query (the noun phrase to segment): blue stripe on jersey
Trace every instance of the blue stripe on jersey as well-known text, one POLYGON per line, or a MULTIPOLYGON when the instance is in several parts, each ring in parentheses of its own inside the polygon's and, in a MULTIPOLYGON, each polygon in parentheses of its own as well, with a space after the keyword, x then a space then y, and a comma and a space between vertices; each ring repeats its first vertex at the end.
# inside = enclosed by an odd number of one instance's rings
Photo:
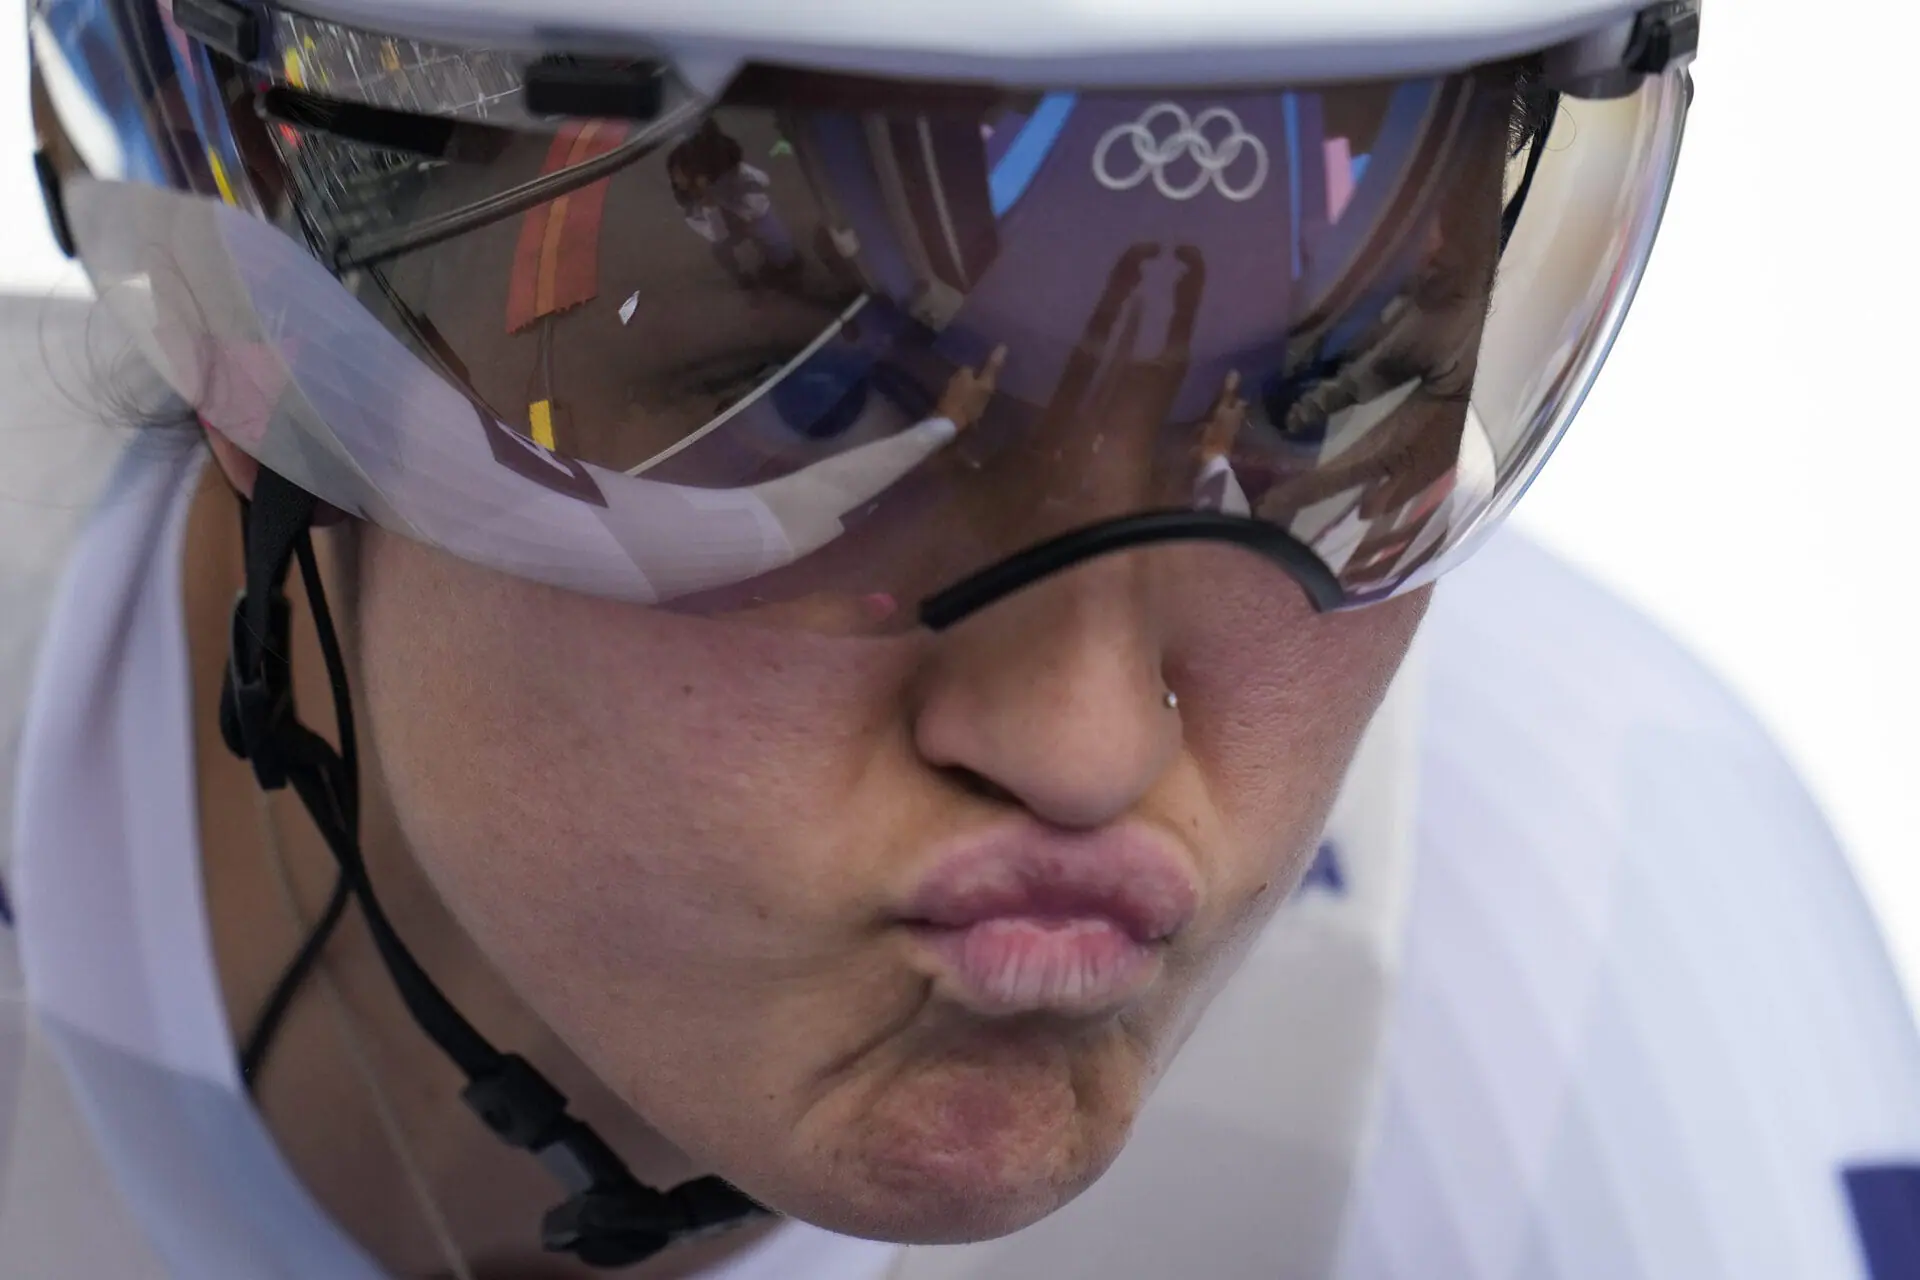
POLYGON ((1920 1275, 1920 1165, 1853 1166, 1842 1170, 1870 1280, 1912 1280, 1920 1275))
POLYGON ((1312 889, 1317 887, 1335 896, 1343 896, 1346 890, 1345 874, 1341 866, 1338 848, 1330 839, 1319 844, 1314 860, 1300 882, 1294 896, 1303 896, 1312 889))

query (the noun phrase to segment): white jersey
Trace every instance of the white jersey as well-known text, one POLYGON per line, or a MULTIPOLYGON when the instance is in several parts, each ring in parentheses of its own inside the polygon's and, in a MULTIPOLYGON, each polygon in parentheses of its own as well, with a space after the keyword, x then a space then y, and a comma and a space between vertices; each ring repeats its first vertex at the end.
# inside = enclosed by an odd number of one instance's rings
MULTIPOLYGON (((710 1276, 710 1280, 1156 1280, 1184 1273, 1233 1280, 1879 1280, 1920 1276, 1920 1038, 1839 850, 1780 755, 1710 677, 1624 607, 1511 535, 1443 584, 1421 645, 1367 738, 1311 874, 1222 994, 1142 1117, 1134 1141, 1106 1179, 1063 1212, 1008 1239, 967 1247, 895 1249, 792 1224, 710 1276)), ((16 918, 0 944, 0 1277, 372 1280, 381 1273, 303 1189, 245 1099, 221 1008, 199 878, 179 548, 198 452, 151 442, 126 451, 75 550, 45 628, 22 734, 9 886, 16 918)), ((10 680, 16 688, 45 583, 2 560, 10 680)), ((15 449, 0 478, 0 535, 37 518, 20 500, 48 493, 15 449)), ((0 743, 11 740, 14 708, 0 700, 0 743)))

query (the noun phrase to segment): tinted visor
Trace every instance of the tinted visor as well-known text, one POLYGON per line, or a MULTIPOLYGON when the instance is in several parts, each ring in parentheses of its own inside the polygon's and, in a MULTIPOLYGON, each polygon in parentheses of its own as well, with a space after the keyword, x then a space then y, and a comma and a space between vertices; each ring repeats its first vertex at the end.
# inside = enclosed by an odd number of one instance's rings
POLYGON ((1674 79, 1573 115, 1514 66, 1404 82, 1181 92, 1012 92, 751 68, 713 109, 679 119, 538 121, 472 96, 438 121, 391 111, 404 89, 451 91, 397 52, 355 65, 353 85, 320 59, 252 89, 232 128, 246 191, 225 204, 121 184, 75 194, 74 217, 102 293, 130 298, 171 376, 211 425, 328 502, 471 560, 541 581, 671 608, 884 630, 916 624, 924 605, 1160 537, 1232 540, 1271 556, 1324 608, 1369 602, 1433 575, 1525 484, 1584 390, 1639 271, 1679 132, 1674 79))

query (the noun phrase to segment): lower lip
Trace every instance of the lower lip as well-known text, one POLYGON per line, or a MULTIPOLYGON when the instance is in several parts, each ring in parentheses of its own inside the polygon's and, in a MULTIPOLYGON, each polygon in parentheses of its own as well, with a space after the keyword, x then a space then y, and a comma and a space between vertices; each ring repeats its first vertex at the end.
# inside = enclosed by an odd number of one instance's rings
POLYGON ((937 982, 948 997, 973 1012, 993 1016, 1045 1013, 1084 1016, 1110 1012, 1139 995, 1160 972, 1159 949, 1137 941, 1116 923, 1101 917, 1054 919, 1002 916, 963 927, 914 926, 912 931, 938 963, 937 982))

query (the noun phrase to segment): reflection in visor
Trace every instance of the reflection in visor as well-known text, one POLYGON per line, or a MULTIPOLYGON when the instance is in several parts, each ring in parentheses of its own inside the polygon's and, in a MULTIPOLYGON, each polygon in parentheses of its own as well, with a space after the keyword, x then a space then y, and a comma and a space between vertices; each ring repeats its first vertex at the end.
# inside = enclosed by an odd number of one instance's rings
MULTIPOLYGON (((1413 391, 1451 367, 1465 387, 1491 272, 1512 86, 1478 98, 1467 81, 1432 81, 1332 95, 1242 94, 1202 104, 1109 95, 982 103, 916 112, 724 105, 688 137, 628 170, 456 243, 425 250, 385 272, 395 296, 458 354, 484 404, 527 407, 527 438, 573 460, 681 486, 727 491, 768 516, 777 535, 676 585, 705 609, 822 594, 907 602, 1071 527, 1186 505, 1290 526, 1303 510, 1360 486, 1383 465, 1352 457, 1336 483, 1302 485, 1335 415, 1394 391, 1404 412, 1413 391), (990 397, 969 413, 942 412, 942 399, 997 347, 1006 351, 990 397), (1477 141, 1479 186, 1435 176, 1477 141), (497 283, 513 236, 504 315, 472 295, 497 283), (1267 432, 1258 436, 1229 380, 1260 396, 1267 432), (1453 205, 1459 245, 1442 242, 1440 211, 1453 205), (1414 225, 1428 229, 1424 254, 1399 252, 1414 225)), ((623 126, 593 121, 545 138, 539 173, 565 172, 623 144, 623 126)), ((494 164, 477 190, 446 174, 424 191, 412 214, 427 219, 489 194, 508 172, 494 164)), ((1452 422, 1421 433, 1434 456, 1457 449, 1464 413, 1454 396, 1452 422)), ((1396 515, 1442 479, 1426 474, 1377 512, 1396 515)), ((1354 545, 1343 559, 1369 565, 1380 548, 1354 545)), ((1314 513, 1337 538, 1340 518, 1314 513)))
MULTIPOLYGON (((1283 560, 1323 607, 1380 598, 1447 554, 1496 499, 1504 458, 1539 445, 1531 431, 1498 445, 1469 410, 1517 162, 1513 131, 1536 106, 1510 71, 1296 92, 1012 94, 751 70, 699 125, 652 144, 628 121, 575 121, 544 130, 495 128, 434 154, 376 146, 315 120, 269 122, 255 162, 272 156, 279 222, 319 250, 435 224, 543 180, 554 194, 533 206, 335 276, 270 221, 158 193, 96 209, 169 230, 94 241, 165 246, 164 261, 88 262, 99 279, 145 279, 172 337, 168 363, 209 422, 329 501, 486 565, 570 587, 692 611, 827 617, 852 630, 910 625, 917 604, 1031 549, 1108 522, 1184 510, 1283 560)), ((1654 112, 1638 105, 1624 129, 1637 162, 1654 112)))

